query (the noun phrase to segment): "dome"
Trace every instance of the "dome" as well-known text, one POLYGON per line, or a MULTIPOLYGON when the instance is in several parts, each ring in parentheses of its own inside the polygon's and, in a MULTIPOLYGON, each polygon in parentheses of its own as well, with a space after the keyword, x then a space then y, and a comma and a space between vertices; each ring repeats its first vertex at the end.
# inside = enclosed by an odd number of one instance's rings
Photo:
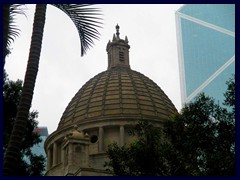
POLYGON ((57 130, 48 137, 45 142, 45 149, 48 158, 47 167, 47 175, 76 175, 89 176, 102 175, 106 176, 112 174, 103 166, 108 159, 106 152, 110 144, 117 143, 120 147, 129 144, 135 139, 127 133, 139 120, 148 120, 156 126, 161 126, 173 113, 178 112, 171 101, 159 86, 146 76, 138 72, 131 69, 129 62, 129 49, 128 38, 120 39, 119 27, 117 24, 116 28, 117 32, 113 36, 112 41, 109 41, 106 48, 108 55, 108 69, 98 74, 84 84, 68 104, 59 122, 57 130))
POLYGON ((65 110, 60 121, 58 128, 59 129, 77 124, 81 124, 87 121, 93 121, 104 119, 111 119, 128 118, 141 119, 166 120, 174 112, 176 112, 176 108, 167 96, 159 86, 147 77, 138 72, 126 67, 116 67, 100 73, 88 81, 76 94, 72 99, 65 110))
POLYGON ((111 120, 111 121, 123 119, 133 119, 137 120, 144 119, 149 119, 159 121, 167 120, 171 114, 177 111, 175 107, 171 101, 159 86, 147 77, 140 73, 131 69, 129 61, 129 47, 127 35, 124 40, 120 38, 119 27, 117 24, 116 28, 117 32, 113 36, 112 42, 109 41, 106 48, 108 55, 108 69, 105 71, 100 73, 88 81, 76 94, 72 99, 65 110, 59 123, 58 130, 67 128, 76 125, 82 127, 83 124, 111 120))

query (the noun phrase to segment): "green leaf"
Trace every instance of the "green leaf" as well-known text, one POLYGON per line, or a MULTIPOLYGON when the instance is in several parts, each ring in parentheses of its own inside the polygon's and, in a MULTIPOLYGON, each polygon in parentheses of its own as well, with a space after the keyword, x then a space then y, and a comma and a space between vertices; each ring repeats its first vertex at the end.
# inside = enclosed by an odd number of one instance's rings
POLYGON ((97 28, 101 28, 102 22, 101 23, 102 18, 98 17, 102 15, 103 14, 97 13, 101 11, 97 8, 92 8, 91 6, 93 5, 85 4, 51 4, 54 6, 60 9, 68 15, 71 19, 77 28, 80 39, 81 47, 81 56, 85 55, 87 50, 91 47, 94 43, 93 39, 99 40, 100 34, 97 28))

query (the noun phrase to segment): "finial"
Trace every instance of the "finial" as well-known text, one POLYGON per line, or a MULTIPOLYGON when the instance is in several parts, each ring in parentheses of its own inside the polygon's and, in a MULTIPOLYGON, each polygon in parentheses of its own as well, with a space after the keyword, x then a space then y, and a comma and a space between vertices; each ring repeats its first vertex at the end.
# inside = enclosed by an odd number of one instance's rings
POLYGON ((74 129, 77 130, 78 129, 78 125, 74 125, 74 129))
POLYGON ((117 40, 115 35, 114 33, 112 41, 115 42, 117 40))
POLYGON ((120 28, 118 24, 116 26, 116 33, 118 39, 119 37, 120 32, 119 34, 119 28, 120 28))
POLYGON ((125 42, 128 43, 129 42, 127 36, 125 36, 125 42))

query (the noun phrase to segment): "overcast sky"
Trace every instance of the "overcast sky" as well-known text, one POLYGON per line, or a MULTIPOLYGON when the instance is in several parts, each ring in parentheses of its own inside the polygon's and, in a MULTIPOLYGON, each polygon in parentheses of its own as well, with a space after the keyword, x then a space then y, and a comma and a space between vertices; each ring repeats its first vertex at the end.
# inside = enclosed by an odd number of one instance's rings
MULTIPOLYGON (((138 4, 120 4, 109 5, 111 4, 99 5, 94 6, 102 9, 104 27, 100 29, 101 37, 99 41, 95 41, 95 45, 87 53, 84 57, 80 57, 80 43, 77 30, 69 17, 55 7, 48 5, 46 19, 39 69, 32 104, 32 110, 37 110, 39 113, 38 121, 40 126, 47 126, 50 134, 56 130, 61 117, 69 102, 78 91, 90 78, 107 69, 107 59, 106 46, 108 41, 112 39, 114 33, 116 32, 115 27, 118 22, 120 29, 120 38, 128 37, 130 48, 130 63, 131 69, 138 71, 151 79, 158 84, 171 100, 178 110, 181 110, 180 90, 177 49, 176 36, 175 13, 182 5, 180 4, 138 4)), ((11 80, 24 79, 25 72, 27 63, 32 30, 33 16, 35 9, 35 5, 27 5, 26 16, 18 16, 17 23, 21 31, 21 35, 14 41, 12 54, 6 60, 5 68, 11 80)))

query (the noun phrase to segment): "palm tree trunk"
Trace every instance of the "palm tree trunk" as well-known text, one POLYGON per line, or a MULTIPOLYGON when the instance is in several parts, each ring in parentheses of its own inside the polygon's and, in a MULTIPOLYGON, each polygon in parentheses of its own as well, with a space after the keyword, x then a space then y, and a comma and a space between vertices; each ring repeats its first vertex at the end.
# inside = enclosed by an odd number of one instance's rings
POLYGON ((22 94, 19 106, 17 115, 10 138, 9 144, 5 154, 4 159, 3 175, 14 175, 15 169, 17 166, 16 162, 20 152, 25 131, 28 119, 29 112, 31 105, 35 84, 36 79, 38 71, 39 62, 43 35, 43 31, 45 23, 46 10, 47 6, 46 4, 37 4, 36 7, 34 19, 32 36, 30 48, 29 58, 23 86, 22 94))

